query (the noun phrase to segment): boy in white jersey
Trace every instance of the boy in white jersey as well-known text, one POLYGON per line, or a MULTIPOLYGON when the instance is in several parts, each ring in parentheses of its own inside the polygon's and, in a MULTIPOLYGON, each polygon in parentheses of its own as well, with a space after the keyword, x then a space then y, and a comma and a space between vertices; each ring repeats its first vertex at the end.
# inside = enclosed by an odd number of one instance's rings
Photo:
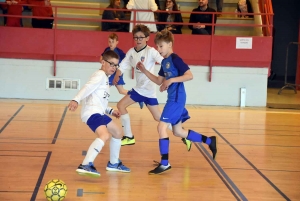
MULTIPOLYGON (((119 63, 125 58, 125 54, 122 50, 117 47, 119 41, 118 40, 118 35, 115 33, 111 33, 109 36, 108 43, 109 47, 105 48, 104 52, 100 55, 104 55, 102 54, 106 52, 106 51, 111 50, 115 52, 119 55, 119 63)), ((123 85, 125 85, 124 78, 123 80, 123 75, 121 75, 119 80, 117 84, 115 86, 120 94, 126 95, 128 92, 128 90, 124 89, 123 85)), ((114 85, 112 83, 115 76, 116 71, 114 74, 109 77, 109 85, 112 86, 114 85)), ((140 107, 142 110, 143 106, 143 102, 139 102, 140 107)), ((101 56, 100 61, 102 60, 102 56, 101 56)))
POLYGON ((96 135, 97 137, 91 144, 83 161, 79 166, 76 171, 79 174, 94 177, 99 177, 100 173, 96 169, 93 163, 95 159, 100 152, 105 143, 109 138, 112 135, 110 142, 110 160, 107 165, 106 170, 111 171, 130 172, 130 169, 123 165, 119 157, 121 144, 122 132, 120 128, 112 120, 107 114, 120 118, 120 112, 109 107, 108 108, 109 90, 109 84, 108 77, 114 73, 118 67, 119 57, 114 51, 108 50, 102 56, 103 59, 101 61, 102 65, 101 69, 96 71, 75 97, 68 105, 69 110, 74 111, 76 110, 80 101, 82 101, 81 117, 82 121, 86 123, 96 135))
MULTIPOLYGON (((129 115, 126 108, 136 102, 144 102, 155 120, 158 121, 160 120, 161 113, 159 109, 158 104, 156 93, 156 86, 146 75, 141 72, 137 66, 138 62, 142 62, 147 70, 152 73, 154 73, 155 63, 160 63, 163 59, 159 52, 152 47, 148 46, 147 42, 149 39, 150 31, 148 27, 141 24, 139 24, 134 27, 132 31, 134 40, 136 45, 127 52, 125 57, 120 64, 120 68, 118 69, 115 77, 112 83, 116 84, 121 73, 122 73, 128 68, 133 67, 135 68, 136 82, 136 86, 125 96, 118 102, 117 106, 121 114, 121 118, 124 134, 122 141, 122 145, 131 145, 135 144, 135 140, 131 130, 130 119, 129 115)), ((189 152, 191 145, 190 141, 183 138, 182 140, 187 146, 189 152)), ((170 130, 172 129, 170 125, 170 130)))
POLYGON ((173 129, 173 134, 178 137, 182 137, 194 142, 202 142, 207 144, 212 152, 213 158, 214 160, 217 153, 216 136, 208 137, 192 130, 184 130, 182 127, 182 123, 189 119, 190 117, 185 107, 186 99, 186 94, 184 84, 183 82, 188 81, 193 79, 193 75, 189 68, 178 55, 174 54, 173 51, 174 38, 172 33, 167 29, 157 33, 155 39, 155 44, 157 45, 159 53, 164 57, 164 59, 161 64, 161 68, 157 76, 155 75, 146 68, 141 61, 137 65, 141 72, 142 72, 155 83, 160 86, 160 92, 167 90, 168 94, 168 98, 158 125, 159 138, 159 147, 161 155, 161 161, 155 169, 149 171, 149 174, 160 174, 171 169, 168 158, 169 158, 169 139, 167 131, 168 124, 171 124, 173 129))

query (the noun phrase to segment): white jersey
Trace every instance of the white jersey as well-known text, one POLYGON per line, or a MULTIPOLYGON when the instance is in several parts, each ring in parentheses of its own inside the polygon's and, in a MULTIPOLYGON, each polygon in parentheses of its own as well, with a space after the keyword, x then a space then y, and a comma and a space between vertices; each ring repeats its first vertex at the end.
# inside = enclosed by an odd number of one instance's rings
POLYGON ((136 86, 132 88, 136 91, 136 92, 143 96, 150 98, 156 98, 156 84, 153 82, 143 73, 136 67, 137 63, 141 61, 144 65, 147 70, 153 74, 154 74, 154 70, 155 64, 156 62, 160 64, 163 59, 163 58, 156 49, 147 45, 144 48, 139 51, 137 51, 133 48, 132 48, 127 52, 125 57, 120 64, 120 68, 119 69, 122 73, 127 69, 131 67, 134 67, 135 71, 136 82, 136 86))
MULTIPOLYGON (((158 7, 155 2, 155 0, 129 0, 128 4, 126 6, 127 9, 150 10, 155 11, 159 8, 158 7)), ((140 12, 136 12, 135 20, 137 20, 136 24, 141 24, 137 21, 146 21, 155 22, 155 20, 154 13, 149 11, 150 12, 146 12, 138 11, 140 12)), ((142 23, 145 25, 149 28, 151 32, 157 32, 157 28, 155 23, 148 24, 142 23)), ((130 31, 131 33, 134 25, 133 24, 133 23, 130 23, 129 33, 130 31)), ((131 12, 131 19, 129 20, 133 21, 134 19, 134 12, 131 12)))
POLYGON ((109 92, 109 87, 108 78, 104 71, 102 70, 98 70, 91 76, 89 80, 78 93, 73 100, 77 101, 79 104, 80 100, 82 104, 81 115, 81 117, 82 121, 86 123, 90 116, 97 113, 103 115, 108 107, 108 100, 110 95, 109 92))

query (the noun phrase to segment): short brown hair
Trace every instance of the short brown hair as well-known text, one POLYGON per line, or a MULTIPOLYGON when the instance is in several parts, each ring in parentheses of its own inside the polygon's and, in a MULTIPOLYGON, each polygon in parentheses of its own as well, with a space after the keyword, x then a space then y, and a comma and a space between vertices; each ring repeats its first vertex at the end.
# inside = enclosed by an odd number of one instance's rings
POLYGON ((114 40, 118 41, 118 35, 116 33, 112 33, 109 35, 109 39, 114 39, 112 40, 116 39, 114 40))
POLYGON ((140 24, 136 24, 138 25, 135 25, 132 31, 133 35, 137 33, 137 32, 141 32, 146 36, 144 37, 148 37, 150 35, 150 31, 148 27, 146 25, 140 24))
POLYGON ((114 58, 119 60, 119 55, 115 52, 111 50, 106 51, 104 54, 103 52, 102 58, 103 56, 103 60, 108 60, 114 58))
POLYGON ((172 33, 172 32, 169 31, 165 29, 160 32, 157 32, 154 40, 155 44, 159 44, 158 43, 163 41, 168 43, 171 42, 172 42, 173 46, 174 44, 174 37, 172 33))

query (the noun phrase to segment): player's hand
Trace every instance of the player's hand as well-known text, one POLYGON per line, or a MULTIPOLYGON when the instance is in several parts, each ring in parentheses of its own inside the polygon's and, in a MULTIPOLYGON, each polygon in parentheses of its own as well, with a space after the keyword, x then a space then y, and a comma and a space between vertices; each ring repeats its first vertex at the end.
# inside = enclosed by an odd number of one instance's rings
POLYGON ((115 118, 119 119, 121 115, 119 111, 118 110, 114 110, 112 114, 112 116, 117 117, 115 118))
POLYGON ((162 92, 168 89, 168 88, 172 83, 172 79, 167 79, 169 80, 164 80, 161 86, 160 87, 160 92, 162 92))
POLYGON ((201 27, 200 22, 198 22, 197 25, 193 25, 193 28, 198 29, 202 28, 201 27))
POLYGON ((117 85, 120 78, 121 77, 117 76, 117 73, 114 78, 112 83, 114 84, 112 85, 117 85))
POLYGON ((146 70, 146 69, 143 63, 142 62, 138 62, 136 66, 140 71, 144 73, 146 70))
POLYGON ((74 100, 70 101, 70 102, 68 106, 68 109, 71 111, 75 111, 77 109, 78 105, 79 104, 75 101, 74 100))

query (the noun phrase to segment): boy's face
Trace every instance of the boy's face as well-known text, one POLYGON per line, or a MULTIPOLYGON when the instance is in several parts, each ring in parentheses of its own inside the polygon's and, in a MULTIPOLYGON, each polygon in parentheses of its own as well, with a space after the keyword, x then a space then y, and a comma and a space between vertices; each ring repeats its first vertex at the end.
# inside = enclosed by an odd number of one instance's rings
POLYGON ((113 39, 109 38, 108 42, 109 48, 110 46, 110 50, 114 50, 117 46, 118 42, 116 39, 113 39))
POLYGON ((172 52, 172 42, 168 42, 168 43, 164 41, 160 41, 156 44, 157 46, 157 50, 160 54, 162 57, 167 58, 172 52))
POLYGON ((135 33, 133 37, 136 45, 136 48, 139 49, 143 48, 147 43, 148 39, 149 41, 149 36, 147 37, 145 37, 144 33, 140 32, 136 32, 138 33, 135 33))
POLYGON ((108 60, 102 59, 101 61, 102 65, 101 70, 102 70, 107 74, 105 75, 110 75, 115 74, 113 73, 117 70, 119 61, 120 60, 113 58, 109 59, 106 59, 108 60))

